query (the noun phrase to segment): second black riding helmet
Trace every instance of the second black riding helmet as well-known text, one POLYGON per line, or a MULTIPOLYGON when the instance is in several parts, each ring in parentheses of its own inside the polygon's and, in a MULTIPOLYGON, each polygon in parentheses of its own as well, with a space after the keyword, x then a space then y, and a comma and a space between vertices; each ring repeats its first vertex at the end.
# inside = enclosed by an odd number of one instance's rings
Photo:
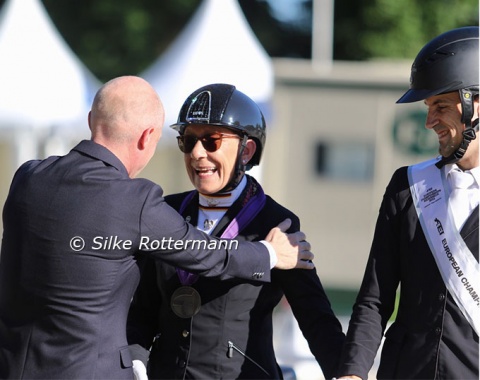
POLYGON ((411 67, 410 88, 396 103, 408 103, 426 99, 432 96, 463 89, 478 92, 479 80, 479 26, 472 26, 455 29, 444 33, 431 40, 418 54, 411 67))
POLYGON ((475 112, 474 107, 474 100, 479 91, 479 26, 472 26, 454 29, 438 36, 425 45, 414 60, 411 70, 410 88, 396 103, 408 103, 426 99, 430 97, 458 90, 462 109, 462 115, 461 120, 465 125, 462 142, 450 156, 442 158, 436 165, 440 167, 446 164, 458 162, 464 155, 471 141, 476 138, 476 132, 478 128, 478 118, 473 124, 471 120, 475 112))

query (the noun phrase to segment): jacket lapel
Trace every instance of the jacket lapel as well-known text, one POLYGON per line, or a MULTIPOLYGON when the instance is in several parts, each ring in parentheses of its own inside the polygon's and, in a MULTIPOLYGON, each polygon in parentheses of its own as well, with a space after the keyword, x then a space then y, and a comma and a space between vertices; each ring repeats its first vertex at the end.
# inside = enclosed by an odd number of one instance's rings
POLYGON ((479 206, 477 206, 467 220, 464 225, 460 233, 461 236, 476 259, 479 262, 479 255, 478 251, 479 245, 479 206))

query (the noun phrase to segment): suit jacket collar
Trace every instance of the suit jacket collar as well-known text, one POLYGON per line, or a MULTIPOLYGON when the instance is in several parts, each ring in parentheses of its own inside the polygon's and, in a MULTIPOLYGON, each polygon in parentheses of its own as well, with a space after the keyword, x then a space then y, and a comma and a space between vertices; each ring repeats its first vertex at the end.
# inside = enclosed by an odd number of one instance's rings
POLYGON ((478 230, 479 226, 479 206, 477 206, 472 212, 468 218, 467 219, 464 225, 461 230, 461 233, 462 237, 467 234, 471 233, 474 230, 478 230))
POLYGON ((477 261, 479 260, 478 244, 479 234, 479 206, 477 206, 472 213, 468 218, 460 232, 460 234, 477 261))
POLYGON ((101 160, 106 164, 115 168, 124 174, 128 177, 128 172, 124 165, 112 152, 105 147, 93 141, 89 140, 83 140, 76 146, 72 149, 81 153, 89 156, 97 160, 101 160))

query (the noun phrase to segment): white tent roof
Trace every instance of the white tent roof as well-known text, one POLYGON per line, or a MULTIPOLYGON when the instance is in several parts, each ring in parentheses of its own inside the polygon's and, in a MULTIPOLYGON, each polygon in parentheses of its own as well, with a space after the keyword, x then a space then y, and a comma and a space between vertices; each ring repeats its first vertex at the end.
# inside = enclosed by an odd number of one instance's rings
MULTIPOLYGON (((170 130, 169 125, 175 122, 182 104, 189 94, 201 86, 212 83, 228 83, 233 85, 257 102, 265 112, 264 106, 269 102, 273 89, 273 69, 271 60, 257 39, 246 20, 237 0, 204 0, 186 27, 162 56, 149 68, 140 75, 150 83, 156 90, 164 103, 166 115, 164 134, 170 130)), ((174 140, 168 137, 161 140, 174 140)))
POLYGON ((0 129, 12 127, 18 128, 63 127, 71 125, 86 127, 87 114, 95 92, 100 84, 73 53, 55 28, 40 0, 7 0, 0 13, 0 129))

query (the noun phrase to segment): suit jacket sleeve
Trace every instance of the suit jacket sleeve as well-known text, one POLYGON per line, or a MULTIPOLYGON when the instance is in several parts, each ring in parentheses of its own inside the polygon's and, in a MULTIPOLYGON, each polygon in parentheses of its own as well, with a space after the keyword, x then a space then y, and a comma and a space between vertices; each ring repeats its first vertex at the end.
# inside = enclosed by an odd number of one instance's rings
POLYGON ((147 198, 142 211, 140 222, 141 240, 139 246, 140 250, 148 253, 152 256, 167 263, 204 276, 222 279, 240 278, 251 280, 270 281, 270 259, 267 248, 260 242, 235 242, 229 245, 224 238, 221 244, 219 239, 205 234, 186 222, 175 210, 166 203, 162 196, 161 188, 153 187, 147 198), (158 246, 155 242, 161 243, 158 246))
POLYGON ((400 281, 400 234, 401 213, 405 206, 405 202, 411 202, 405 167, 396 171, 386 189, 380 209, 369 257, 361 286, 354 307, 341 360, 342 364, 338 376, 347 375, 356 375, 366 380, 369 371, 372 366, 379 347, 388 321, 394 310, 397 289, 400 281))
MULTIPOLYGON (((295 317, 312 353, 315 357, 327 379, 334 377, 337 369, 345 336, 342 330, 342 326, 332 310, 330 302, 315 269, 308 271, 297 269, 286 271, 272 270, 272 279, 279 282, 295 317)), ((300 227, 298 217, 291 217, 293 222, 291 231, 298 231, 300 227)))

